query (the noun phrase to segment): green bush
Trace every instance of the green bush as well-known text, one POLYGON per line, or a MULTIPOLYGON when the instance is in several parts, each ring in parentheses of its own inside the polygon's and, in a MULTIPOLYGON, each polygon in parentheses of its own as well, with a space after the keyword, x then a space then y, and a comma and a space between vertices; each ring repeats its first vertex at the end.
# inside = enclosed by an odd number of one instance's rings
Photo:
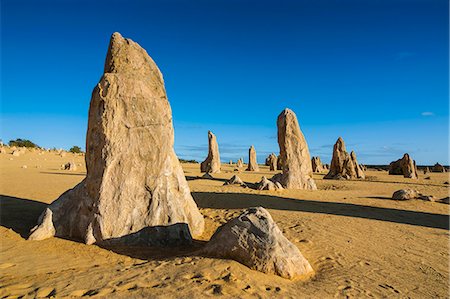
POLYGON ((68 150, 72 153, 82 153, 81 148, 78 146, 74 146, 68 150))
POLYGON ((32 148, 38 148, 40 147, 31 141, 26 139, 21 139, 19 138, 15 140, 10 140, 9 142, 9 146, 23 147, 32 148))

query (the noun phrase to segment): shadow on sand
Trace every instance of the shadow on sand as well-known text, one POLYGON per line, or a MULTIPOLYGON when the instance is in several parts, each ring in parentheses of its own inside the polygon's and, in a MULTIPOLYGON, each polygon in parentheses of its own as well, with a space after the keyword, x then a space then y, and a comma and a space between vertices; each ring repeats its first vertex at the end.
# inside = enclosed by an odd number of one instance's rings
MULTIPOLYGON (((274 196, 257 194, 225 193, 193 192, 192 194, 197 204, 201 208, 228 209, 239 209, 257 206, 261 206, 269 209, 295 211, 362 218, 447 230, 449 229, 449 215, 376 207, 346 203, 314 201, 310 200, 285 198, 274 196)), ((32 200, 8 196, 0 195, 0 225, 13 230, 24 238, 28 237, 31 228, 37 224, 38 217, 47 206, 47 204, 32 200)), ((206 242, 195 240, 191 244, 173 247, 164 247, 138 246, 109 242, 97 245, 102 248, 135 258, 149 260, 191 256, 196 256, 206 242)))
POLYGON ((311 200, 285 198, 268 195, 237 193, 223 193, 193 192, 192 194, 197 204, 201 208, 228 209, 239 209, 251 207, 260 206, 270 209, 296 211, 362 218, 427 227, 449 230, 449 215, 437 214, 430 213, 368 206, 348 203, 315 201, 311 200))

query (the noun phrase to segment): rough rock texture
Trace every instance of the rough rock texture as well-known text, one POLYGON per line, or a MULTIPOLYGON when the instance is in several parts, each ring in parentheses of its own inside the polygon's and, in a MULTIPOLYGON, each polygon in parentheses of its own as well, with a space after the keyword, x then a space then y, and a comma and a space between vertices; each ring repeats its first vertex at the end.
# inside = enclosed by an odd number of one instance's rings
POLYGON ((441 164, 437 163, 432 167, 432 172, 445 172, 445 170, 443 166, 441 164))
POLYGON ((89 244, 109 239, 118 238, 135 233, 148 226, 167 226, 179 223, 187 224, 193 237, 200 235, 204 228, 204 220, 192 197, 181 166, 173 148, 174 138, 171 109, 166 95, 163 78, 157 66, 144 50, 132 40, 123 38, 120 34, 114 33, 111 38, 102 78, 93 91, 89 111, 86 154, 87 177, 72 189, 65 192, 44 211, 28 239, 40 240, 54 235, 79 239, 89 244))
POLYGON ((278 155, 277 158, 277 170, 282 170, 282 162, 281 155, 278 155))
POLYGON ((430 172, 430 171, 429 167, 426 167, 423 171, 424 174, 426 174, 430 172))
POLYGON ((278 142, 280 150, 280 158, 282 161, 282 173, 275 175, 272 179, 272 181, 280 183, 285 189, 297 189, 316 190, 317 188, 312 176, 312 171, 311 160, 308 147, 305 139, 300 129, 295 113, 289 109, 284 109, 279 115, 277 120, 278 134, 278 142))
POLYGON ((237 162, 237 167, 240 168, 244 167, 244 165, 242 159, 239 159, 237 162))
POLYGON ((208 131, 208 155, 206 159, 201 164, 201 172, 214 173, 219 173, 220 171, 221 164, 220 163, 220 158, 218 145, 216 137, 211 131, 208 131))
POLYGON ((13 150, 12 153, 12 155, 18 157, 16 156, 20 156, 21 152, 18 150, 13 150))
POLYGON ((267 179, 264 175, 261 180, 261 181, 256 184, 256 189, 259 190, 268 190, 272 191, 276 190, 280 190, 284 189, 282 185, 278 182, 272 182, 274 181, 267 179))
POLYGON ((226 185, 239 185, 243 187, 247 187, 247 185, 236 175, 235 175, 223 184, 226 185))
POLYGON ((268 211, 261 207, 249 208, 236 218, 231 220, 220 227, 216 231, 204 248, 204 253, 210 256, 233 259, 247 266, 252 269, 266 273, 278 275, 285 278, 291 279, 302 276, 308 276, 314 273, 313 269, 309 263, 303 256, 297 247, 286 238, 273 220, 268 211))
POLYGON ((404 200, 419 199, 421 200, 435 202, 436 200, 434 196, 430 195, 426 195, 422 194, 415 190, 411 189, 402 189, 394 192, 392 196, 392 199, 397 200, 404 200))
POLYGON ((311 161, 312 167, 312 171, 316 173, 320 173, 324 171, 325 170, 324 166, 321 161, 319 156, 316 157, 312 157, 311 161))
POLYGON ((392 199, 397 200, 405 200, 416 199, 419 195, 419 194, 416 190, 410 189, 402 189, 394 192, 392 196, 392 199))
POLYGON ((259 171, 259 167, 257 163, 256 152, 256 151, 253 145, 252 145, 249 150, 249 161, 247 169, 247 171, 259 171))
POLYGON ((389 166, 389 174, 392 175, 402 175, 406 178, 410 178, 417 179, 418 177, 416 164, 414 160, 410 158, 410 156, 406 153, 405 153, 402 158, 396 161, 391 162, 389 166))
POLYGON ((363 170, 359 166, 357 162, 355 153, 349 154, 346 150, 345 144, 342 138, 340 136, 334 145, 332 159, 329 172, 323 179, 353 179, 357 178, 361 179, 365 177, 363 170))
POLYGON ((277 168, 277 156, 273 153, 271 154, 270 154, 266 160, 267 160, 267 166, 269 166, 270 171, 275 171, 277 168))
POLYGON ((353 150, 350 155, 352 162, 355 168, 356 176, 357 178, 364 179, 365 177, 365 175, 362 167, 358 164, 355 152, 353 150))

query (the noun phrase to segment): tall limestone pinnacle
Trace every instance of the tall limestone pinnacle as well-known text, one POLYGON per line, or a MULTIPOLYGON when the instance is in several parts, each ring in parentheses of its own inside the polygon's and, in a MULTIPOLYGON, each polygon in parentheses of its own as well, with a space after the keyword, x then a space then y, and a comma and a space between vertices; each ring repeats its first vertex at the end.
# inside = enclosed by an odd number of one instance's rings
POLYGON ((283 173, 275 175, 272 179, 274 181, 278 181, 285 189, 297 189, 316 190, 317 188, 312 176, 312 170, 310 154, 306 140, 300 129, 296 115, 292 110, 285 108, 279 115, 277 120, 278 134, 278 141, 280 149, 280 156, 282 172, 283 173))
POLYGON ((65 192, 44 211, 28 239, 41 240, 55 235, 80 239, 89 244, 132 234, 148 226, 168 226, 179 223, 187 224, 192 235, 197 236, 203 233, 204 220, 193 199, 182 169, 173 148, 174 134, 171 109, 167 98, 162 75, 157 66, 144 49, 130 39, 125 39, 118 33, 114 33, 111 38, 105 64, 104 74, 93 91, 89 111, 86 147, 87 177, 72 189, 65 192))
POLYGON ((208 155, 206 159, 201 164, 201 172, 212 173, 219 173, 221 167, 219 150, 217 140, 215 135, 210 131, 208 131, 208 155))

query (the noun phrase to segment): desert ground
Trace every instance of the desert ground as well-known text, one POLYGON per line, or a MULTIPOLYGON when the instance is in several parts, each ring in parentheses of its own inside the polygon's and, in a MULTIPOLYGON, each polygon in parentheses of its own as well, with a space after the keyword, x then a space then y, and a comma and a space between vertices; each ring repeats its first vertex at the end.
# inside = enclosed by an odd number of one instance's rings
MULTIPOLYGON (((182 164, 192 194, 206 221, 205 233, 192 246, 183 248, 167 248, 118 246, 105 248, 60 238, 52 238, 41 241, 26 241, 29 232, 46 206, 85 177, 86 171, 83 156, 68 153, 63 158, 55 152, 28 152, 17 157, 8 152, 0 154, 1 225, 0 230, 0 298, 70 297, 141 298, 155 297, 174 298, 222 297, 261 298, 277 297, 290 298, 359 298, 364 297, 387 298, 449 298, 449 205, 418 200, 396 201, 390 199, 394 191, 404 188, 413 188, 426 195, 433 195, 438 199, 449 196, 449 173, 421 173, 418 180, 388 175, 386 171, 366 171, 367 180, 323 180, 324 173, 314 175, 319 191, 290 190, 274 191, 258 191, 238 186, 223 186, 224 181, 237 173, 234 165, 222 164, 222 173, 212 175, 214 179, 201 179, 199 164, 182 164), (316 274, 309 280, 289 280, 251 270, 238 262, 205 257, 196 253, 219 226, 237 215, 246 207, 261 206, 267 208, 285 236, 297 246, 314 268, 316 274), (73 161, 79 166, 76 171, 61 170, 61 164, 73 161)), ((240 172, 239 176, 246 182, 255 183, 264 175, 270 177, 276 173, 260 165, 260 172, 240 172)))

